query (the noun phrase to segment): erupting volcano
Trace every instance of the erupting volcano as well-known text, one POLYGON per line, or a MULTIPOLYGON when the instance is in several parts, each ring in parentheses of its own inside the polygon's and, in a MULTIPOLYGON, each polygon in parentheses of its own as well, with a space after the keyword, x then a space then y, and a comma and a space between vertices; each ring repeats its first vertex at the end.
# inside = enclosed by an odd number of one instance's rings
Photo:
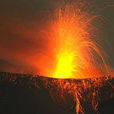
MULTIPOLYGON (((94 22, 98 19, 103 18, 101 15, 97 14, 89 4, 85 1, 86 2, 80 2, 82 1, 78 0, 76 1, 75 1, 64 3, 57 7, 53 13, 49 18, 48 23, 48 30, 42 30, 41 34, 40 34, 43 38, 48 39, 47 46, 46 54, 42 53, 38 60, 39 61, 33 60, 36 62, 34 62, 38 70, 37 75, 35 73, 35 76, 30 76, 30 80, 33 81, 34 85, 38 88, 41 83, 42 84, 44 88, 49 89, 49 92, 53 99, 58 102, 60 100, 59 98, 66 102, 68 101, 68 96, 70 96, 73 100, 75 103, 75 109, 77 114, 84 113, 86 113, 86 108, 85 108, 83 103, 81 102, 86 102, 91 105, 95 112, 97 113, 98 111, 98 103, 101 96, 99 94, 101 88, 107 83, 112 87, 113 87, 112 83, 109 80, 111 79, 110 75, 111 75, 109 68, 106 61, 103 48, 100 41, 99 29, 97 28, 96 27, 94 22), (39 80, 40 84, 36 81, 35 82, 33 78, 39 78, 39 80)), ((15 82, 16 78, 12 77, 14 76, 9 76, 10 81, 15 82)), ((31 63, 34 61, 30 61, 31 63)), ((17 79, 19 78, 18 76, 17 79)))

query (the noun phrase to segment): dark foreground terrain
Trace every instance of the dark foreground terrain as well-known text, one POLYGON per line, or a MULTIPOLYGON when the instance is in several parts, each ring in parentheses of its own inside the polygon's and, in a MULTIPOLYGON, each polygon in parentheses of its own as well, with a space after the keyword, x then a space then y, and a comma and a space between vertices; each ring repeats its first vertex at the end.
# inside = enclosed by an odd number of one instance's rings
MULTIPOLYGON (((32 78, 32 75, 16 74, 12 73, 0 72, 0 114, 75 114, 75 104, 73 101, 69 108, 69 104, 64 104, 60 105, 55 102, 54 102, 49 93, 48 89, 42 86, 42 81, 41 81, 43 77, 32 78), (39 83, 38 85, 34 83, 39 83)), ((107 85, 101 88, 101 101, 99 102, 98 109, 99 109, 98 113, 101 114, 114 114, 114 98, 113 96, 114 92, 112 88, 107 83, 107 85), (106 96, 104 93, 104 91, 108 93, 106 96)), ((85 114, 94 114, 96 113, 89 108, 89 106, 90 104, 85 103, 86 104, 87 112, 86 110, 85 114)), ((108 81, 110 81, 113 86, 114 83, 114 79, 112 79, 108 81)))

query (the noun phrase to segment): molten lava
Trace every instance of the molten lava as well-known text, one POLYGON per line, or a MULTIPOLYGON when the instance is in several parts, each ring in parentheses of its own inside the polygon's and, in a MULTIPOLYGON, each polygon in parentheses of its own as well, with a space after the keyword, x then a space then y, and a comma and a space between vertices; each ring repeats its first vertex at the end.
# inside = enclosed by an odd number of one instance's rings
POLYGON ((104 59, 102 54, 102 50, 98 44, 94 41, 95 37, 93 37, 93 31, 92 27, 95 28, 91 25, 91 21, 92 21, 98 16, 90 15, 86 12, 85 11, 81 12, 72 5, 66 5, 63 9, 63 7, 58 9, 55 13, 55 17, 52 21, 51 24, 51 33, 47 33, 49 34, 50 40, 51 50, 53 50, 53 55, 55 56, 55 60, 52 60, 55 65, 54 70, 48 69, 51 73, 45 75, 47 76, 55 78, 74 78, 78 79, 87 78, 98 77, 106 73, 106 67, 104 59), (101 68, 105 67, 104 68, 104 69, 101 68))
POLYGON ((73 71, 75 71, 75 65, 73 61, 74 61, 75 54, 72 52, 64 51, 60 53, 60 55, 59 53, 57 58, 58 60, 57 67, 55 73, 53 75, 54 77, 59 78, 69 78, 67 77, 72 78, 73 76, 73 71))

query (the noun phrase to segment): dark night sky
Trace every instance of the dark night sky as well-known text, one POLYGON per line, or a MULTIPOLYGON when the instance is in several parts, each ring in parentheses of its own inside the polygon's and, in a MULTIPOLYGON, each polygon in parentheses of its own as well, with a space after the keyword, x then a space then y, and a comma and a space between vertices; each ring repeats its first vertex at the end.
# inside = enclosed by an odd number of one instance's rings
MULTIPOLYGON (((41 53, 45 54, 47 50, 46 43, 48 39, 42 38, 43 37, 39 34, 41 30, 46 29, 47 21, 49 16, 49 12, 53 12, 54 8, 56 8, 57 7, 56 2, 58 0, 17 0, 19 1, 13 0, 0 0, 0 71, 15 71, 13 70, 14 68, 16 72, 33 71, 34 71, 34 69, 33 65, 28 64, 29 59, 34 58, 34 57, 36 53, 39 57, 41 53)), ((100 14, 104 16, 107 19, 101 23, 103 23, 101 28, 100 28, 104 33, 102 36, 104 39, 103 43, 104 49, 109 57, 109 61, 110 66, 114 67, 114 0, 101 0, 99 3, 99 0, 96 0, 96 7, 100 7, 104 5, 102 4, 107 4, 108 7, 101 11, 100 14)))

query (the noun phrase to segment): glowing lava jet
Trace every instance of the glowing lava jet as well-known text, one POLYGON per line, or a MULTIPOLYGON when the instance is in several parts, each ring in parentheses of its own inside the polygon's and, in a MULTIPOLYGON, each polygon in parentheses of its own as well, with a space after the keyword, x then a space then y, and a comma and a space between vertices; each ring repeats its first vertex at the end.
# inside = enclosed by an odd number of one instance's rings
MULTIPOLYGON (((104 78, 96 79, 99 77, 103 76, 107 76, 108 70, 105 61, 103 57, 103 52, 101 46, 99 46, 95 39, 96 39, 96 35, 94 32, 95 27, 90 23, 99 16, 96 16, 96 15, 88 13, 88 9, 86 10, 82 8, 83 4, 79 5, 77 4, 75 5, 74 3, 69 5, 65 5, 64 7, 58 8, 55 12, 54 18, 51 20, 50 25, 50 32, 46 33, 48 37, 50 40, 49 46, 52 47, 49 49, 53 50, 53 55, 56 59, 51 61, 55 64, 54 69, 55 70, 49 68, 48 70, 52 72, 50 73, 45 75, 54 79, 51 82, 51 83, 45 80, 46 81, 45 86, 48 87, 48 85, 56 85, 57 88, 58 86, 58 92, 61 93, 62 98, 64 95, 63 96, 64 91, 66 91, 74 97, 74 101, 76 102, 76 113, 84 113, 83 108, 81 104, 80 99, 82 100, 86 99, 91 99, 91 103, 94 109, 97 111, 97 106, 98 104, 97 99, 99 87, 103 86, 103 81, 108 78, 104 78), (75 79, 73 78, 78 79, 83 79, 83 80, 80 81, 80 83, 76 83, 71 79, 75 79), (86 98, 82 98, 84 91, 87 91, 90 90, 86 96, 86 98), (90 78, 90 81, 84 80, 86 78, 90 78), (69 81, 64 79, 68 78, 72 81, 69 81), (89 98, 89 94, 91 94, 91 98, 89 98)), ((53 92, 50 92, 52 95, 53 97, 53 92)))
POLYGON ((52 35, 50 35, 53 42, 51 42, 53 46, 52 46, 54 50, 54 53, 56 60, 54 73, 53 70, 50 76, 54 78, 74 78, 78 79, 95 77, 97 76, 98 77, 104 74, 105 71, 105 75, 107 70, 105 62, 102 55, 102 51, 98 44, 95 42, 94 41, 95 38, 91 35, 93 35, 93 26, 91 25, 91 21, 95 19, 98 16, 90 15, 85 11, 81 12, 80 12, 79 8, 77 8, 72 5, 67 5, 63 8, 61 8, 56 11, 55 19, 51 21, 51 27, 52 35), (104 68, 106 70, 103 70, 103 66, 104 68))

